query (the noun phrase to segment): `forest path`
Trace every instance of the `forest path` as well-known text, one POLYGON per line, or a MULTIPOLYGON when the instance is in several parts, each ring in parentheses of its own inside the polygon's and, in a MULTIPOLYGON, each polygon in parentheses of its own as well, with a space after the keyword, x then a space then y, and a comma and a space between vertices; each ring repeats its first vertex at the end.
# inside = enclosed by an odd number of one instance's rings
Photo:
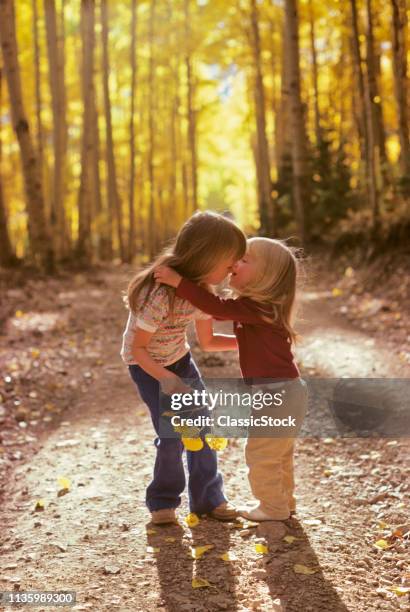
MULTIPOLYGON (((320 612, 391 610, 406 609, 406 596, 400 597, 390 589, 401 584, 406 572, 404 527, 389 539, 389 534, 406 521, 409 503, 404 500, 409 441, 402 437, 395 440, 350 438, 300 439, 297 446, 296 465, 298 518, 277 524, 235 526, 205 519, 191 530, 183 520, 188 512, 186 497, 178 510, 179 526, 152 527, 143 500, 153 465, 153 435, 146 408, 139 398, 119 357, 120 338, 126 315, 119 297, 124 285, 124 272, 102 272, 54 283, 52 292, 45 280, 41 309, 45 327, 41 337, 33 337, 29 322, 35 312, 20 313, 16 324, 8 327, 12 351, 29 346, 38 363, 39 380, 43 380, 43 358, 51 366, 62 359, 57 373, 64 382, 56 385, 55 414, 41 431, 29 422, 28 429, 38 433, 17 460, 4 491, 1 522, 1 590, 73 590, 77 592, 76 610, 114 611, 193 610, 320 612), (58 497, 58 476, 71 479, 69 493, 58 497), (214 545, 200 559, 192 559, 191 546, 214 545), (209 580, 210 588, 191 588, 194 577, 209 580), (261 556, 254 547, 263 540, 268 545, 269 553, 261 556), (392 547, 381 551, 373 544, 384 537, 392 547), (296 574, 295 565, 306 566, 316 573, 296 574), (57 317, 48 329, 44 321, 55 312, 57 317), (44 500, 44 511, 34 511, 37 500, 44 500), (229 562, 219 557, 229 551, 229 562), (286 535, 297 538, 292 541, 283 540, 286 535)), ((404 376, 401 364, 396 363, 386 347, 331 314, 326 300, 319 294, 305 292, 303 344, 298 350, 305 374, 333 376, 404 376)), ((250 497, 242 454, 243 440, 233 440, 219 458, 227 493, 232 503, 241 503, 250 497)), ((205 378, 238 375, 236 354, 203 355, 195 347, 194 354, 205 378)))

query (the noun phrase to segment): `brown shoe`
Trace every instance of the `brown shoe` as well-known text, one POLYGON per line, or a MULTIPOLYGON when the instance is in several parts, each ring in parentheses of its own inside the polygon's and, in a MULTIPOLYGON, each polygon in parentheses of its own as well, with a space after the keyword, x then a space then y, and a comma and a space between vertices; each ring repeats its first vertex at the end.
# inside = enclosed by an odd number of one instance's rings
POLYGON ((157 511, 151 511, 151 522, 157 525, 175 523, 177 522, 176 514, 175 513, 175 509, 171 508, 167 509, 161 509, 157 511))
POLYGON ((239 516, 237 511, 234 506, 227 502, 224 502, 212 510, 207 515, 217 520, 224 521, 234 521, 239 516))

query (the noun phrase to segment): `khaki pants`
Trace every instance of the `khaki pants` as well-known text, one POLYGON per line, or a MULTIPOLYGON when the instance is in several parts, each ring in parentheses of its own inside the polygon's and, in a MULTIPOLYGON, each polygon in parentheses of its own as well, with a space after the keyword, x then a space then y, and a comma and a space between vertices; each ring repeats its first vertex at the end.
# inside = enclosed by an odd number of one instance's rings
POLYGON ((274 407, 251 411, 254 417, 266 415, 281 419, 290 416, 294 417, 296 424, 295 428, 283 427, 264 427, 262 432, 260 428, 255 427, 249 428, 247 441, 245 449, 245 456, 248 469, 248 477, 253 495, 259 502, 259 507, 274 520, 284 520, 289 517, 290 511, 295 510, 296 502, 294 495, 294 477, 293 456, 295 439, 300 430, 307 407, 307 384, 300 378, 287 382, 258 386, 257 390, 268 391, 274 393, 284 390, 283 404, 280 408, 274 407), (260 437, 261 432, 267 437, 260 437))

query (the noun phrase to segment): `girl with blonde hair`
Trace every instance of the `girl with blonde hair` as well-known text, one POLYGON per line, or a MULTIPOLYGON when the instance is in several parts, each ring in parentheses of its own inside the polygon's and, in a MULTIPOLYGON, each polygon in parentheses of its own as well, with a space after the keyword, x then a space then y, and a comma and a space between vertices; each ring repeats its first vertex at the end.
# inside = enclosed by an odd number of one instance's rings
POLYGON ((219 319, 232 320, 238 345, 240 366, 245 383, 251 385, 254 390, 281 394, 283 401, 281 408, 273 406, 252 412, 256 418, 263 414, 283 423, 283 416, 293 417, 288 426, 259 429, 254 426, 249 430, 245 453, 251 490, 255 498, 253 506, 239 509, 241 515, 248 519, 259 521, 288 519, 295 511, 293 456, 295 438, 301 426, 307 405, 306 383, 301 378, 291 350, 297 336, 292 323, 298 276, 298 261, 292 249, 283 241, 260 237, 247 240, 247 252, 233 267, 229 284, 237 298, 221 299, 188 279, 169 266, 159 266, 154 273, 157 281, 176 288, 176 295, 190 301, 194 306, 219 319))
MULTIPOLYGON (((176 295, 174 289, 155 283, 154 270, 158 264, 167 264, 190 281, 208 286, 219 284, 246 250, 246 237, 233 222, 221 215, 210 212, 201 212, 194 215, 184 224, 173 243, 145 269, 137 273, 128 285, 127 302, 130 310, 122 344, 121 355, 126 364, 143 400, 147 404, 157 436, 155 440, 156 454, 153 478, 146 491, 146 503, 155 524, 176 522, 175 509, 180 505, 182 492, 185 486, 185 475, 182 458, 184 446, 180 439, 163 435, 160 431, 162 413, 170 411, 171 393, 188 391, 183 379, 188 379, 191 387, 202 390, 204 386, 197 367, 192 358, 186 336, 186 329, 191 321, 195 321, 197 335, 201 349, 221 351, 236 349, 235 337, 213 334, 212 318, 196 308, 188 301, 176 295)), ((208 514, 219 520, 231 520, 238 515, 224 496, 222 478, 217 469, 216 453, 204 442, 202 449, 195 452, 187 450, 187 462, 189 474, 188 488, 190 511, 199 514, 208 514)))

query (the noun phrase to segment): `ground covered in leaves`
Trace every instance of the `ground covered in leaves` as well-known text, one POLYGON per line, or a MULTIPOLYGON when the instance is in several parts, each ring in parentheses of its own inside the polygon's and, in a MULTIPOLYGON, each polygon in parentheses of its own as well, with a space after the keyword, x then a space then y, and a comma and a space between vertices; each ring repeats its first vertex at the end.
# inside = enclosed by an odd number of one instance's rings
MULTIPOLYGON (((125 314, 120 297, 130 271, 126 268, 110 268, 46 279, 2 279, 0 425, 1 525, 1 590, 76 590, 78 610, 186 611, 239 610, 302 612, 408 610, 409 567, 407 546, 409 535, 408 514, 409 438, 305 437, 298 441, 296 461, 298 508, 297 517, 282 523, 249 524, 243 521, 230 525, 206 519, 187 521, 188 509, 185 499, 179 510, 179 526, 155 527, 149 523, 143 501, 153 462, 152 430, 145 406, 139 399, 118 354, 125 314)), ((316 265, 316 277, 305 289, 302 313, 303 341, 297 352, 305 376, 409 377, 409 367, 404 305, 407 296, 378 305, 371 300, 385 299, 364 286, 353 266, 330 272, 316 265)), ((227 494, 235 504, 249 499, 241 439, 232 440, 219 457, 227 494)), ((193 349, 203 375, 214 378, 238 375, 236 354, 205 355, 193 349)))

